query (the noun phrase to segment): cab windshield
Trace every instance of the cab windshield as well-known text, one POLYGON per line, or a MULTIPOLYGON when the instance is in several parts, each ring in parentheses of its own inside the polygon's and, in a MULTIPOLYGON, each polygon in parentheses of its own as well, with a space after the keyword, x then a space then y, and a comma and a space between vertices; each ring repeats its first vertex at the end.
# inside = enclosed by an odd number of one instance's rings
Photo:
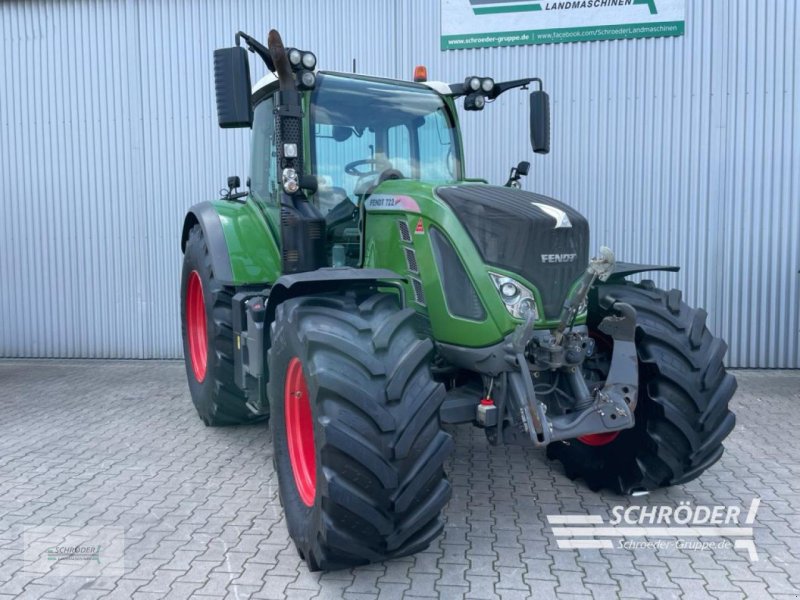
POLYGON ((442 98, 434 91, 424 86, 399 82, 389 82, 353 76, 320 74, 311 99, 311 111, 313 172, 318 182, 317 200, 323 216, 345 201, 354 204, 385 180, 403 178, 436 182, 451 182, 461 179, 461 165, 455 126, 442 98))

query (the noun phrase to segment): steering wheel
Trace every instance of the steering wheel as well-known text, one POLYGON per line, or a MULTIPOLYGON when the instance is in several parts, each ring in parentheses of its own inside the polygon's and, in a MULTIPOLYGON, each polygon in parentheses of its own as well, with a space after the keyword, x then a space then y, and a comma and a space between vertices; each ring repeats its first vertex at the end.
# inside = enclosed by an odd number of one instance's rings
POLYGON ((347 163, 344 167, 344 169, 347 174, 352 176, 363 177, 380 174, 384 169, 380 168, 381 164, 385 166, 386 161, 380 161, 376 159, 362 159, 347 163), (373 169, 362 172, 356 168, 365 165, 372 165, 373 169))

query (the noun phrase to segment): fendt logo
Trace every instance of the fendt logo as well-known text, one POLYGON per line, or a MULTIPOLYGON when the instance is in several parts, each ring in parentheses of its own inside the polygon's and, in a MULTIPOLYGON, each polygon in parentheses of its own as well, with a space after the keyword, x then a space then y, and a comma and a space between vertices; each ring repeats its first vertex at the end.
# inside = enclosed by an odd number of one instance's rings
POLYGON ((563 254, 541 254, 541 263, 570 263, 575 261, 578 255, 574 253, 567 253, 563 254))
POLYGON ((469 0, 475 15, 522 12, 599 8, 638 5, 646 5, 651 15, 659 14, 656 7, 655 0, 573 0, 559 1, 537 0, 533 1, 529 0, 469 0))

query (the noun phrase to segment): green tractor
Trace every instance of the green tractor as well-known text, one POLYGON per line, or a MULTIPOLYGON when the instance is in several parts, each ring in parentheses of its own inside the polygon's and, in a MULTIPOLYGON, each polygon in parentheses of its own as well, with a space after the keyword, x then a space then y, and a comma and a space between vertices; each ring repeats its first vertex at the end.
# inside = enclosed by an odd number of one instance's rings
POLYGON ((736 419, 728 406, 737 384, 723 366, 726 344, 706 329, 706 312, 685 305, 678 290, 659 290, 652 281, 628 282, 629 275, 678 268, 617 262, 608 247, 589 259, 589 224, 576 210, 556 200, 518 189, 528 165, 521 162, 502 187, 466 177, 455 101, 463 96, 465 109, 477 111, 509 89, 529 90, 531 143, 534 153, 549 152, 549 99, 537 77, 499 83, 484 77, 468 77, 457 85, 425 81, 422 72, 411 82, 316 70, 314 53, 284 47, 277 32, 270 31, 267 47, 240 31, 234 47, 214 51, 219 126, 251 128, 251 169, 246 192, 234 176, 220 199, 192 206, 183 224, 182 327, 187 375, 192 399, 205 425, 229 425, 270 419, 275 467, 289 532, 310 570, 329 570, 411 554, 425 548, 443 529, 441 514, 452 492, 443 467, 455 444, 442 424, 468 423, 484 429, 488 443, 546 447, 548 457, 561 461, 569 478, 583 478, 590 488, 630 494, 691 481, 718 460, 736 419), (247 50, 262 58, 270 73, 251 88, 247 50))

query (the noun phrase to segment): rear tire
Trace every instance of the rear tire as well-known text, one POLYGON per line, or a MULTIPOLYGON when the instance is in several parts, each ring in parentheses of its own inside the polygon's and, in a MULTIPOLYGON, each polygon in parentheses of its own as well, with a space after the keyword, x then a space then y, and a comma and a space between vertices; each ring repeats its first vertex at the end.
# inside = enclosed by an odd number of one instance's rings
POLYGON ((576 439, 551 444, 547 449, 548 458, 561 460, 569 478, 583 478, 592 489, 608 488, 619 493, 628 493, 685 483, 697 477, 718 460, 723 452, 722 442, 734 428, 736 416, 727 408, 736 388, 736 379, 725 371, 722 360, 728 347, 723 340, 714 337, 705 326, 705 310, 691 308, 681 300, 681 293, 677 290, 666 291, 656 288, 652 280, 639 283, 624 282, 602 285, 590 298, 588 326, 592 335, 598 339, 596 359, 584 366, 607 371, 610 360, 611 340, 597 330, 600 321, 609 314, 613 300, 631 304, 637 311, 636 343, 639 361, 639 391, 634 428, 620 432, 617 436, 588 436, 583 442, 576 439))
POLYGON ((311 570, 332 570, 408 555, 424 549, 443 530, 440 513, 450 497, 450 487, 442 468, 454 445, 450 436, 440 428, 438 412, 446 391, 432 379, 429 362, 433 342, 419 337, 412 324, 413 309, 400 309, 396 296, 378 293, 363 299, 351 294, 314 296, 291 299, 278 306, 271 334, 269 392, 275 468, 290 536, 311 570), (308 420, 302 417, 306 406, 310 409, 308 420), (295 369, 302 367, 301 381, 295 369), (304 400, 298 409, 296 400, 304 400))
POLYGON ((190 230, 185 248, 181 282, 181 311, 184 357, 191 398, 202 421, 208 426, 225 426, 264 420, 264 416, 254 414, 247 406, 247 396, 234 382, 233 354, 232 305, 233 290, 221 284, 215 277, 208 248, 200 225, 196 225, 190 230))

